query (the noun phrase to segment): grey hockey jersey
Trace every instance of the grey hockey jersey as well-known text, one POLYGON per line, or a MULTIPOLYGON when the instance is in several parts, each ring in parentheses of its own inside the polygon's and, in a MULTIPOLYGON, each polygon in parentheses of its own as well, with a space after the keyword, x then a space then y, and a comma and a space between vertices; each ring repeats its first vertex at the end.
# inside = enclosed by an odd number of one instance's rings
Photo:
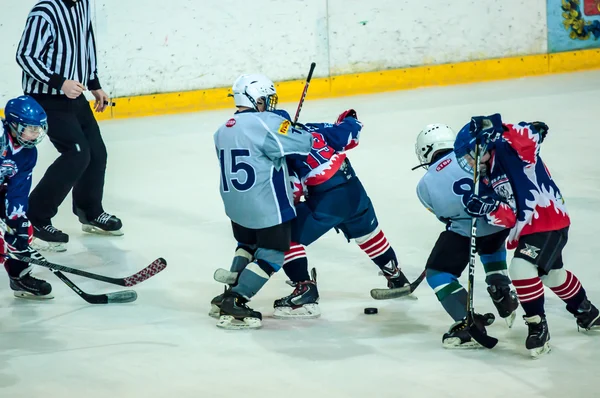
MULTIPOLYGON (((471 218, 464 210, 473 188, 473 176, 459 165, 454 152, 452 152, 430 165, 426 173, 419 182, 417 186, 417 195, 419 199, 426 208, 435 214, 438 219, 447 225, 447 229, 463 236, 470 236, 471 230, 471 218)), ((484 236, 499 232, 502 228, 490 225, 483 219, 477 219, 477 236, 484 236)))
POLYGON ((285 159, 285 155, 296 154, 307 156, 312 146, 312 135, 304 131, 293 129, 290 121, 272 112, 258 112, 250 110, 237 113, 218 129, 214 136, 214 141, 220 164, 221 176, 220 191, 227 216, 234 222, 246 228, 259 229, 277 225, 294 218, 296 214, 292 197, 292 187, 285 159))

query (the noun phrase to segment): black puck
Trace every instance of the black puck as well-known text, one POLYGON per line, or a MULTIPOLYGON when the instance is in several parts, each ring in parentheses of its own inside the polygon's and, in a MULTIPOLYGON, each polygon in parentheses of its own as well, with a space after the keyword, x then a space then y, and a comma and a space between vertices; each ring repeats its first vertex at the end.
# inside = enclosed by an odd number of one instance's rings
POLYGON ((364 314, 376 314, 378 313, 378 309, 377 308, 369 307, 364 309, 364 314))

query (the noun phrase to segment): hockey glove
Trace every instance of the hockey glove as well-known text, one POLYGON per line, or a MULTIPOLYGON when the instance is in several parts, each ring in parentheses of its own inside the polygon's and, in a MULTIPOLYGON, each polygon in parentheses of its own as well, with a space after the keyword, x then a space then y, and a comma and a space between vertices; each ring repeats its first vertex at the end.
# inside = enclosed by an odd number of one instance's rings
POLYGON ((466 213, 473 217, 482 217, 495 211, 499 206, 500 202, 494 198, 490 196, 481 196, 471 195, 466 205, 465 209, 466 213))
POLYGON ((351 117, 355 119, 357 119, 357 114, 355 110, 353 109, 348 109, 340 114, 337 119, 336 122, 336 124, 340 124, 346 117, 351 117))
POLYGON ((500 114, 497 113, 489 116, 480 116, 472 117, 470 124, 470 132, 472 137, 476 138, 476 142, 483 145, 487 145, 489 142, 493 142, 501 136, 504 130, 500 114))
POLYGON ((7 230, 7 234, 5 235, 5 239, 9 249, 9 251, 15 253, 23 255, 28 255, 29 251, 28 249, 30 236, 29 235, 30 230, 29 225, 29 221, 20 219, 21 220, 9 220, 9 224, 7 230))
POLYGON ((540 134, 541 137, 540 142, 541 144, 545 139, 549 129, 547 125, 544 122, 536 121, 529 124, 540 134))

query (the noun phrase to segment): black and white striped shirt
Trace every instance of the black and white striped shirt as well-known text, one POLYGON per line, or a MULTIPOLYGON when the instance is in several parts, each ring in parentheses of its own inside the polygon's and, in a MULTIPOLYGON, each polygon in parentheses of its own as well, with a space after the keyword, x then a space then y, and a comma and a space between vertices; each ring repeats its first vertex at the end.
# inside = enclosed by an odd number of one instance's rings
POLYGON ((25 94, 47 94, 56 95, 63 94, 60 90, 65 80, 76 80, 91 90, 101 88, 97 74, 96 49, 90 14, 90 0, 40 0, 34 7, 29 14, 23 34, 17 50, 16 60, 23 70, 22 84, 25 94))

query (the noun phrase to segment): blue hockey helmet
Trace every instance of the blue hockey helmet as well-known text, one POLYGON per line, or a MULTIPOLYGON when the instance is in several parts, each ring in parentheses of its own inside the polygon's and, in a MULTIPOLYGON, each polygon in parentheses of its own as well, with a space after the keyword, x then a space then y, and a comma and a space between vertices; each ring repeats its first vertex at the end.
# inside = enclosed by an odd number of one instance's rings
POLYGON ((454 144, 454 151, 457 157, 457 158, 461 158, 468 154, 470 154, 474 151, 475 147, 476 138, 471 135, 470 128, 470 123, 468 123, 462 127, 456 137, 454 144))
POLYGON ((5 108, 5 119, 7 123, 19 144, 25 147, 29 148, 33 147, 43 140, 48 130, 47 116, 44 110, 39 103, 29 96, 25 95, 9 100, 5 108))

